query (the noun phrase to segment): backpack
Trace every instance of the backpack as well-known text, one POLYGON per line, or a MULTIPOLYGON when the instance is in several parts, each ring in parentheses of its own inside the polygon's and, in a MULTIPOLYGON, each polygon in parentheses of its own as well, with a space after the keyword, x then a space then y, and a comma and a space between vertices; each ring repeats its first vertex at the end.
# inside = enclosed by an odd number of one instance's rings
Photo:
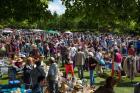
POLYGON ((119 63, 122 62, 122 55, 120 53, 116 53, 115 58, 115 62, 119 63))

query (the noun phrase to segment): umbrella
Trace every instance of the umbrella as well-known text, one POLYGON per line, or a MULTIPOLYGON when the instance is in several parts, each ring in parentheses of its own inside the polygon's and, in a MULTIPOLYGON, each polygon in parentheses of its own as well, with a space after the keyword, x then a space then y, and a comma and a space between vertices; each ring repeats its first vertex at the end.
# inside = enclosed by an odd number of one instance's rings
POLYGON ((73 33, 69 31, 67 31, 63 33, 67 34, 71 34, 73 33))
POLYGON ((57 31, 56 31, 51 30, 47 31, 47 33, 52 34, 60 35, 59 34, 59 32, 57 31))

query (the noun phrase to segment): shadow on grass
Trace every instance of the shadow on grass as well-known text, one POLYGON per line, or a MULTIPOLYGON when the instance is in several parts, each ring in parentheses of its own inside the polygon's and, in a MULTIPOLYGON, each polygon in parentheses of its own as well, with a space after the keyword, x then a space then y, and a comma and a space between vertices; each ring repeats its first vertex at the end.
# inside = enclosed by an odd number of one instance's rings
POLYGON ((105 84, 105 81, 101 81, 98 83, 95 82, 95 85, 100 86, 105 84))
POLYGON ((139 81, 134 81, 130 82, 132 81, 128 82, 120 81, 122 82, 117 83, 117 87, 134 87, 134 83, 135 84, 139 81))
POLYGON ((101 78, 105 79, 110 76, 106 73, 104 73, 98 76, 101 78))
POLYGON ((1 80, 5 80, 9 79, 9 77, 2 77, 1 80))
POLYGON ((78 74, 78 71, 74 71, 75 74, 78 74))

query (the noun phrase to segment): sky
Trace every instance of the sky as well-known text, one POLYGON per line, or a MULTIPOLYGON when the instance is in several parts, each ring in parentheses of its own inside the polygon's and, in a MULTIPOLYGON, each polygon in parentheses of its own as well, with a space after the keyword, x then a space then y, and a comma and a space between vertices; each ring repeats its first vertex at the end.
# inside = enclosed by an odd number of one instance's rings
POLYGON ((53 2, 49 2, 48 9, 49 11, 50 9, 51 13, 54 13, 56 11, 58 15, 64 14, 66 9, 66 8, 63 4, 62 6, 62 2, 59 0, 53 0, 53 2))

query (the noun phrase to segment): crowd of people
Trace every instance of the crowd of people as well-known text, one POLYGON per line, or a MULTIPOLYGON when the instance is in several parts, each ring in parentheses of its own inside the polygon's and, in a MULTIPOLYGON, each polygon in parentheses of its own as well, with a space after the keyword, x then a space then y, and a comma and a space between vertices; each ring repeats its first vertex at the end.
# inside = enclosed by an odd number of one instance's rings
MULTIPOLYGON (((23 80, 26 85, 26 88, 32 88, 33 93, 43 93, 43 85, 47 82, 50 93, 59 93, 58 83, 59 81, 60 66, 65 68, 65 72, 64 76, 66 80, 70 78, 74 81, 77 77, 81 80, 85 79, 84 71, 89 71, 90 83, 90 87, 95 88, 95 81, 94 72, 96 72, 98 76, 102 75, 104 73, 104 69, 109 69, 112 77, 114 77, 114 73, 117 72, 119 82, 121 79, 122 73, 128 77, 132 79, 140 73, 140 60, 139 56, 140 52, 140 37, 128 36, 120 36, 109 34, 104 34, 96 35, 90 32, 84 33, 80 32, 68 33, 61 33, 58 35, 50 35, 43 32, 32 32, 28 31, 24 32, 20 32, 12 31, 14 32, 6 35, 1 34, 0 43, 0 54, 1 60, 6 57, 9 59, 8 64, 13 67, 16 73, 22 71, 23 71, 23 80), (78 70, 78 77, 75 76, 75 71, 76 67, 78 70), (71 77, 69 76, 69 72, 71 73, 71 77)), ((113 92, 106 92, 109 93, 115 93, 113 92)), ((96 93, 102 93, 101 91, 96 93)))

